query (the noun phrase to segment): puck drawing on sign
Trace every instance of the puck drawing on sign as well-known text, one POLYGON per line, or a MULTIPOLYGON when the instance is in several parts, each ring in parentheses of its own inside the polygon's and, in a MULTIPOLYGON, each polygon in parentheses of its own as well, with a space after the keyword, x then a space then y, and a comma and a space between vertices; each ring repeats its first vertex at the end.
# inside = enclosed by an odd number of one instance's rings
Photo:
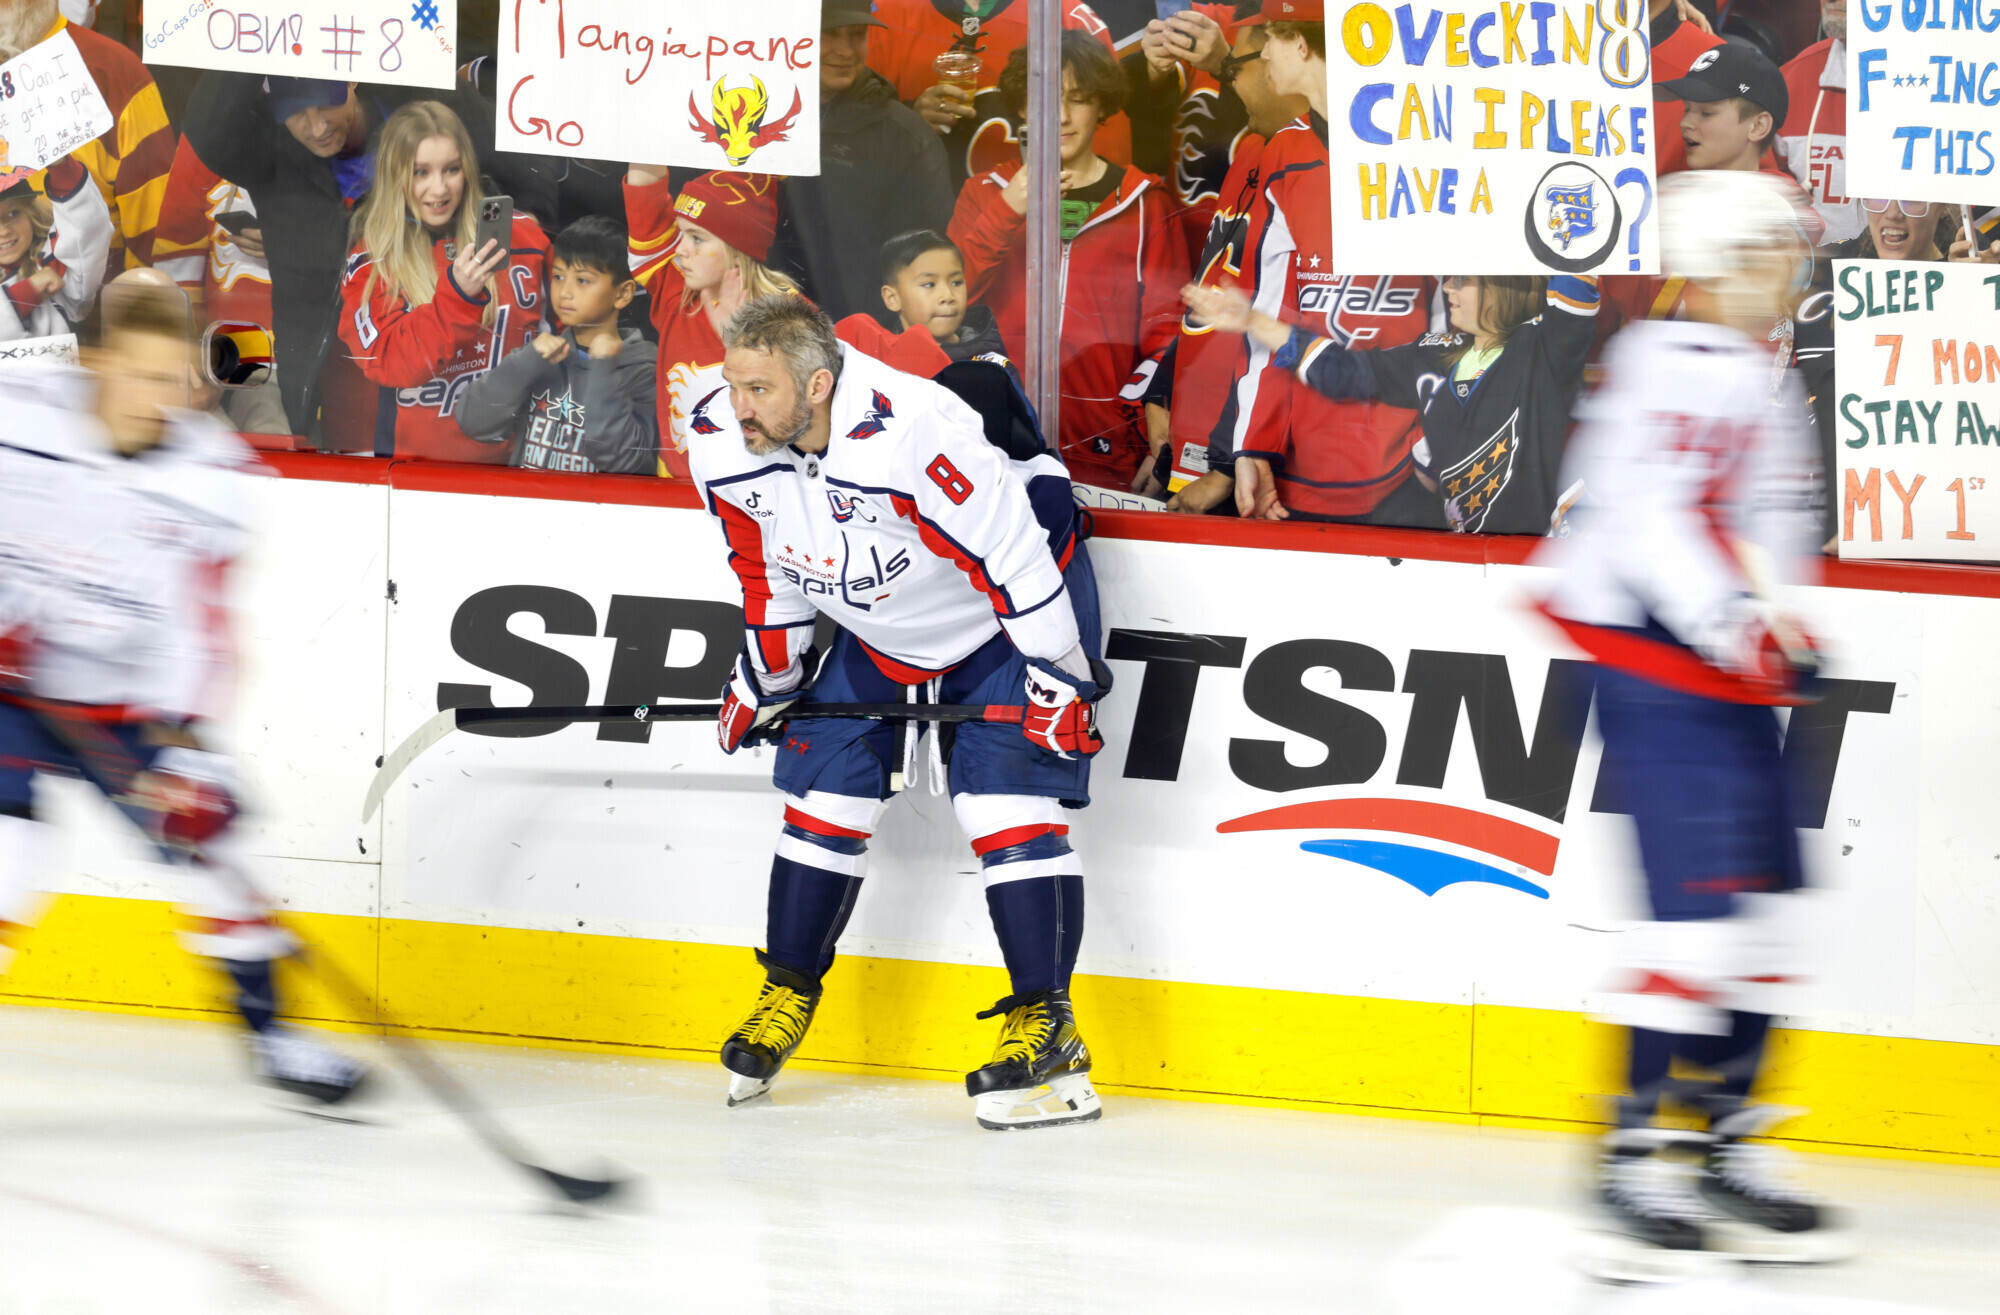
POLYGON ((1617 193, 1593 168, 1575 161, 1563 161, 1546 172, 1532 190, 1525 210, 1524 231, 1531 250, 1539 262, 1555 272, 1580 273, 1598 268, 1614 250, 1623 225, 1617 193))

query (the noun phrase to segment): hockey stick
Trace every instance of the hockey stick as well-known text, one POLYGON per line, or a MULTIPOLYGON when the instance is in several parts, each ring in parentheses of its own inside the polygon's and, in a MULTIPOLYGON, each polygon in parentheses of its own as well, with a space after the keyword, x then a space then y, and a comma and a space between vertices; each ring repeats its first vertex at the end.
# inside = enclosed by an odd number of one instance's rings
MULTIPOLYGON (((437 1063, 420 1040, 402 1033, 401 1026, 376 1002, 376 1018, 408 1069, 442 1106, 458 1116, 489 1149, 574 1204, 606 1197, 625 1185, 623 1178, 591 1179, 562 1174, 529 1161, 524 1148, 460 1081, 437 1063)), ((76 714, 72 706, 53 703, 10 689, 8 698, 23 708, 82 764, 86 777, 128 818, 167 863, 204 862, 198 849, 182 849, 156 838, 152 829, 153 813, 138 802, 131 788, 141 771, 132 756, 102 725, 76 714)), ((369 997, 329 955, 300 953, 299 958, 335 992, 351 1000, 367 1001, 369 997)))
MULTIPOLYGON (((634 721, 645 723, 715 721, 721 710, 722 704, 539 706, 514 708, 470 707, 444 709, 428 720, 388 754, 377 760, 378 770, 365 795, 362 821, 370 821, 391 787, 418 757, 455 730, 481 725, 634 721)), ((1026 711, 1019 705, 936 705, 895 703, 813 704, 793 714, 796 718, 859 719, 912 722, 1020 724, 1026 711)))

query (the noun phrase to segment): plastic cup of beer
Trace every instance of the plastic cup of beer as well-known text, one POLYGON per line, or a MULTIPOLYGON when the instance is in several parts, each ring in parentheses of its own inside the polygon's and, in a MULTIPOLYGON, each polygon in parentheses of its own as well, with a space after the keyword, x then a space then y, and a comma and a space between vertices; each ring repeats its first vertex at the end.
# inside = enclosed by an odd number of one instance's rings
POLYGON ((938 55, 934 61, 934 67, 941 85, 954 87, 964 91, 968 105, 978 90, 977 81, 983 67, 983 60, 977 52, 952 49, 938 55))

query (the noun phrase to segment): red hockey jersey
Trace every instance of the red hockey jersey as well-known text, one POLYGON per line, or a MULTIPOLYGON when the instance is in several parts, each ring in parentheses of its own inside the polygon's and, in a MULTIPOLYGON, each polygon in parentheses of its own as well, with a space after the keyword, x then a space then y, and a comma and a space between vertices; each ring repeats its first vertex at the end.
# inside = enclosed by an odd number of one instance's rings
MULTIPOLYGON (((1290 124, 1269 140, 1260 159, 1262 182, 1250 211, 1245 238, 1245 273, 1255 306, 1266 314, 1357 349, 1397 347, 1414 341, 1429 330, 1434 281, 1417 276, 1338 275, 1333 263, 1326 122, 1313 115, 1290 124)), ((1380 403, 1331 401, 1300 382, 1290 371, 1272 366, 1272 352, 1246 339, 1240 373, 1223 415, 1231 453, 1270 460, 1284 507, 1320 516, 1360 516, 1372 510, 1410 474, 1409 453, 1420 436, 1417 412, 1380 403)))
POLYGON ((216 222, 216 215, 238 212, 256 213, 248 192, 211 172, 184 138, 177 147, 154 235, 153 263, 203 300, 207 321, 251 322, 269 329, 273 323, 270 272, 265 262, 245 254, 216 222))
MULTIPOLYGON (((1072 241, 1064 243, 1058 275, 1062 296, 1060 343, 1061 404, 1059 450, 1073 477, 1084 483, 1125 490, 1149 451, 1140 397, 1179 323, 1179 292, 1189 274, 1186 244, 1162 183, 1149 175, 1125 168, 1114 189, 1100 204, 1072 241)), ((968 293, 992 307, 1011 356, 1025 357, 1025 221, 1001 197, 1008 180, 1022 167, 1016 162, 971 181, 961 193, 949 234, 964 255, 968 293)))
POLYGON ((1842 42, 1826 39, 1806 49, 1783 67, 1791 109, 1773 147, 1778 162, 1806 189, 1827 230, 1823 240, 1830 245, 1856 238, 1867 226, 1858 201, 1848 191, 1845 174, 1846 139, 1845 134, 1846 101, 1845 50, 1842 42))
MULTIPOLYGON (((1652 82, 1654 86, 1686 76, 1696 56, 1724 44, 1723 39, 1690 23, 1679 21, 1674 7, 1669 4, 1660 21, 1673 18, 1678 24, 1669 35, 1655 41, 1652 57, 1652 82)), ((1676 100, 1656 100, 1652 107, 1653 132, 1649 137, 1654 149, 1656 179, 1689 168, 1680 129, 1685 104, 1676 100)))
MULTIPOLYGON (((1020 158, 1018 136, 996 88, 1011 53, 1027 40, 1028 12, 1027 0, 998 0, 983 18, 950 0, 878 0, 872 15, 884 26, 871 32, 868 65, 895 85, 897 97, 908 104, 939 82, 933 61, 963 36, 972 38, 982 61, 975 97, 976 116, 972 127, 953 132, 947 149, 964 154, 953 163, 971 177, 1020 158)), ((1123 115, 1113 115, 1100 126, 1092 146, 1104 158, 1126 163, 1131 161, 1130 125, 1123 115)), ((1065 0, 1063 26, 1095 34, 1108 51, 1116 49, 1106 24, 1084 0, 1065 0)))
POLYGON ((430 303, 414 307, 401 297, 391 299, 381 279, 364 300, 373 261, 366 249, 357 249, 348 260, 343 281, 340 334, 365 377, 395 394, 394 449, 397 456, 493 464, 507 461, 508 445, 480 443, 461 432, 453 416, 465 388, 511 351, 532 341, 543 328, 548 241, 532 217, 514 216, 511 263, 494 276, 500 299, 492 324, 482 322, 490 294, 469 296, 454 283, 443 239, 432 243, 439 285, 430 303))
MULTIPOLYGON (((1184 314, 1173 346, 1170 419, 1171 492, 1178 492, 1209 470, 1211 447, 1245 356, 1243 339, 1191 322, 1184 314)), ((1263 137, 1246 132, 1238 143, 1236 157, 1220 189, 1194 279, 1205 285, 1254 290, 1254 277, 1246 276, 1248 219, 1260 192, 1263 137)))

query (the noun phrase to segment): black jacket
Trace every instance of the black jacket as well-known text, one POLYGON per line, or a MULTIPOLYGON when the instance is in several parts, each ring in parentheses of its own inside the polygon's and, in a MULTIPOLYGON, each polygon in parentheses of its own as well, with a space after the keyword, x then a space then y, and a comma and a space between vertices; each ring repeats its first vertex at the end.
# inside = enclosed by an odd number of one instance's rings
POLYGON ((872 70, 864 70, 854 85, 821 107, 821 175, 786 177, 781 189, 782 221, 768 264, 796 275, 807 293, 836 321, 857 312, 882 317, 880 251, 890 237, 925 227, 943 234, 952 217, 955 202, 942 141, 920 116, 896 100, 893 85, 872 70))
MULTIPOLYGON (((189 100, 182 131, 202 162, 217 175, 250 191, 260 216, 272 285, 274 342, 280 395, 294 434, 316 435, 321 407, 320 371, 336 344, 341 282, 350 240, 351 209, 342 195, 332 162, 313 155, 271 113, 261 76, 211 71, 203 76, 189 100)), ((484 171, 498 180, 498 190, 514 196, 517 209, 543 214, 554 201, 547 182, 530 163, 493 152, 493 106, 469 88, 447 94, 424 88, 363 85, 358 92, 369 121, 368 150, 374 151, 382 123, 401 105, 415 100, 440 100, 464 120, 484 171)))

